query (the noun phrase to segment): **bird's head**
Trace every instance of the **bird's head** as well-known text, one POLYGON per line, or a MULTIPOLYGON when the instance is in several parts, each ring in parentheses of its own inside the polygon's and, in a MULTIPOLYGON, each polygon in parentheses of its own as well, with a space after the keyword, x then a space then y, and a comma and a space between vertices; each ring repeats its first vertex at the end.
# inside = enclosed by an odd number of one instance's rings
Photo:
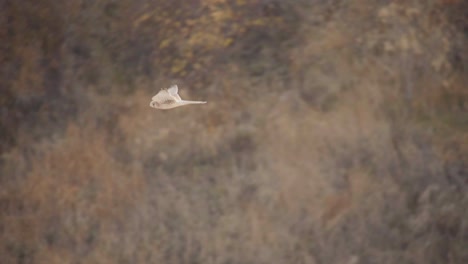
POLYGON ((155 101, 151 101, 150 103, 150 107, 157 108, 158 108, 159 104, 155 101))

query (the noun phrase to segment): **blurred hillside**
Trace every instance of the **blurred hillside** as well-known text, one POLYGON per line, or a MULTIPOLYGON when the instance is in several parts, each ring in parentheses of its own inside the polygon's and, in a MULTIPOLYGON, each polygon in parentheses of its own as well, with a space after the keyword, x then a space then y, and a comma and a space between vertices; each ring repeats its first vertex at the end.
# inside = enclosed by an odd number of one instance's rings
POLYGON ((370 1, 276 0, 133 0, 111 1, 0 0, 0 238, 0 263, 305 263, 309 264, 408 263, 468 263, 468 2, 461 0, 370 1), (158 111, 149 107, 149 100, 157 91, 176 82, 183 98, 207 100, 209 104, 158 111))

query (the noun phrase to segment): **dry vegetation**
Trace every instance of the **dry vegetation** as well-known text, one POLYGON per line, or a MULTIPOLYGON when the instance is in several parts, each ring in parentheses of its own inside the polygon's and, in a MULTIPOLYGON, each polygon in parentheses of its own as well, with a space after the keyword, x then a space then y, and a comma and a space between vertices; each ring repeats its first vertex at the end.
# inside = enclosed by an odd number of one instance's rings
POLYGON ((468 263, 468 5, 464 0, 394 1, 345 1, 213 0, 187 1, 149 0, 99 1, 5 0, 0 2, 0 87, 0 263, 305 263, 309 264, 406 263, 468 263), (148 106, 150 96, 176 80, 185 98, 206 98, 208 105, 156 112, 148 106))

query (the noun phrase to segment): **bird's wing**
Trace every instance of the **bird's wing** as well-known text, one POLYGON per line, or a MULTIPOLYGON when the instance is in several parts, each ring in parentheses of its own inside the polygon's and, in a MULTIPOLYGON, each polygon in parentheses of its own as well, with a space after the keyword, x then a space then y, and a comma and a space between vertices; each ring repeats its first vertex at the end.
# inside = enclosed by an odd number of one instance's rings
POLYGON ((166 90, 170 93, 169 94, 173 95, 173 96, 178 94, 178 86, 176 85, 172 85, 171 87, 166 90))
POLYGON ((173 85, 167 90, 170 95, 174 96, 177 100, 181 101, 182 100, 178 94, 178 87, 177 85, 173 85))
POLYGON ((164 89, 160 91, 154 96, 152 98, 153 101, 157 101, 159 103, 163 103, 169 101, 173 101, 177 100, 166 90, 164 89))

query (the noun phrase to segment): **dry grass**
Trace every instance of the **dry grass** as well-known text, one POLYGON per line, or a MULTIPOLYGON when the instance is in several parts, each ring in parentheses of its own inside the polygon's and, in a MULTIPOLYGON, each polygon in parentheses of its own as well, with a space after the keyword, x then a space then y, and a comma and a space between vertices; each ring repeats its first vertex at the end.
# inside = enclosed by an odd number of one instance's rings
MULTIPOLYGON (((279 12, 297 12, 279 17, 283 19, 297 19, 301 22, 294 39, 283 42, 284 32, 276 34, 271 27, 268 37, 253 29, 250 36, 226 51, 235 59, 227 63, 214 59, 211 63, 216 74, 208 87, 191 86, 189 76, 180 87, 184 97, 206 99, 210 102, 202 107, 180 108, 169 111, 153 111, 148 107, 149 99, 170 78, 157 75, 157 82, 144 73, 134 77, 130 87, 113 72, 97 74, 97 82, 77 76, 97 66, 88 61, 74 74, 70 65, 64 70, 62 88, 77 98, 59 92, 54 98, 72 102, 74 111, 62 113, 66 121, 56 123, 50 114, 65 108, 58 103, 50 108, 42 104, 36 116, 44 116, 46 128, 31 121, 32 114, 17 127, 16 142, 3 152, 0 182, 0 253, 3 263, 395 263, 467 263, 468 214, 462 209, 468 207, 467 184, 467 138, 465 70, 449 60, 461 42, 466 43, 441 9, 454 3, 391 2, 360 1, 288 5, 273 1, 260 9, 270 15, 279 12), (239 49, 260 40, 262 36, 275 42, 247 60, 239 49), (271 58, 272 47, 282 47, 281 55, 271 58)), ((21 53, 31 60, 15 78, 12 95, 25 99, 26 83, 44 76, 31 74, 36 57, 21 53)), ((111 19, 114 31, 129 25, 111 19)), ((462 49, 459 63, 467 63, 466 51, 462 49)), ((129 53, 136 54, 144 45, 139 42, 129 53)), ((150 18, 140 25, 150 29, 150 18)))

